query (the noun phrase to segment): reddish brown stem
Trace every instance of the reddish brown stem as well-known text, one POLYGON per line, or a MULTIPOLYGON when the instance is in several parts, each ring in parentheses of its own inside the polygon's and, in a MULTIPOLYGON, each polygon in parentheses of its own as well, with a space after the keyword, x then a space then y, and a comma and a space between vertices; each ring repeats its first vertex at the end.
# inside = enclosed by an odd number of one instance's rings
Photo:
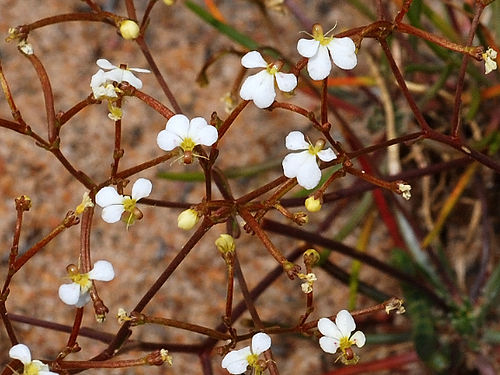
POLYGON ((176 113, 182 113, 182 111, 174 96, 165 80, 158 67, 142 35, 135 39, 135 40, 141 49, 152 70, 156 77, 159 84, 165 94, 173 107, 176 113))

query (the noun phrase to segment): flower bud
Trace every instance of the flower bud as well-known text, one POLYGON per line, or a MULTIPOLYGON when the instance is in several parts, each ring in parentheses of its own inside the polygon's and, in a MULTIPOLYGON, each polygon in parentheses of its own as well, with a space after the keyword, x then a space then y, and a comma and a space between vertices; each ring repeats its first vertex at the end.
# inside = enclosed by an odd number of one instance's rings
POLYGON ((304 263, 309 266, 312 267, 318 263, 320 259, 320 255, 317 250, 313 249, 307 249, 303 254, 304 263))
POLYGON ((199 220, 199 216, 198 212, 193 209, 188 209, 184 211, 178 216, 177 222, 178 220, 178 227, 185 230, 190 230, 197 224, 199 220))
POLYGON ((320 199, 315 199, 315 197, 313 196, 311 196, 305 200, 305 205, 306 209, 310 212, 316 212, 320 211, 321 207, 322 207, 320 199))
POLYGON ((223 255, 225 255, 229 253, 234 253, 235 249, 235 243, 234 239, 231 235, 227 234, 221 234, 217 240, 216 239, 215 244, 217 248, 222 254, 223 255))
POLYGON ((125 20, 120 23, 119 29, 121 34, 124 39, 128 40, 132 40, 136 39, 139 35, 140 29, 137 23, 131 20, 125 20))
POLYGON ((168 6, 173 5, 175 2, 175 0, 163 0, 164 3, 168 6))

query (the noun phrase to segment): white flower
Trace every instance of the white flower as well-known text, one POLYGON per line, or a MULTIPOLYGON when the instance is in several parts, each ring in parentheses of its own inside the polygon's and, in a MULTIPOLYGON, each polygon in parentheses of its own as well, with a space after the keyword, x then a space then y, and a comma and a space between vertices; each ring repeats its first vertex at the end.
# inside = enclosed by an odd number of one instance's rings
POLYGON ((150 71, 146 69, 138 68, 124 68, 118 67, 112 64, 106 59, 99 59, 95 62, 101 69, 105 70, 104 74, 104 78, 110 81, 114 81, 118 83, 127 82, 131 85, 137 89, 142 89, 142 81, 136 77, 134 75, 132 72, 143 73, 150 73, 150 71))
POLYGON ((113 267, 110 262, 104 260, 100 260, 95 263, 93 268, 90 272, 82 274, 78 272, 76 265, 69 265, 67 268, 69 278, 73 281, 71 284, 64 284, 59 287, 59 291, 58 293, 61 300, 68 305, 73 305, 80 308, 90 301, 90 296, 89 291, 92 286, 92 280, 103 281, 109 281, 113 280, 115 275, 113 267))
POLYGON ((340 310, 337 315, 334 323, 328 318, 320 318, 317 325, 319 331, 324 335, 319 340, 320 347, 327 353, 336 353, 339 348, 342 352, 341 357, 343 363, 353 363, 357 362, 358 358, 352 351, 351 346, 355 345, 360 348, 366 343, 366 338, 363 332, 357 330, 352 336, 351 334, 356 327, 354 320, 350 313, 346 310, 340 310))
POLYGON ((329 37, 323 34, 323 30, 319 24, 313 25, 313 39, 299 39, 297 46, 299 54, 309 59, 307 66, 308 73, 313 80, 321 80, 325 78, 329 75, 331 68, 330 56, 334 63, 339 67, 343 69, 353 69, 357 64, 357 59, 355 51, 356 47, 352 39, 345 37, 341 38, 329 37))
POLYGON ((132 196, 124 196, 118 193, 115 188, 110 186, 100 189, 95 198, 96 203, 103 208, 101 216, 108 223, 114 223, 120 220, 123 213, 126 212, 131 213, 127 219, 127 224, 132 224, 136 219, 140 219, 142 215, 136 207, 136 202, 141 199, 149 196, 152 190, 152 182, 144 178, 139 178, 134 184, 132 188, 132 196))
POLYGON ((485 63, 485 74, 489 74, 492 71, 497 69, 497 64, 495 60, 497 57, 497 51, 493 49, 490 46, 482 55, 483 59, 485 63))
POLYGON ((232 351, 225 355, 222 361, 222 367, 228 370, 229 374, 241 374, 245 372, 248 366, 253 367, 257 372, 262 370, 258 362, 258 356, 262 353, 270 348, 271 344, 271 339, 269 335, 259 332, 252 337, 251 348, 250 345, 239 350, 232 351))
POLYGON ((191 157, 193 149, 197 145, 201 145, 210 146, 215 143, 218 137, 217 129, 213 126, 208 124, 204 118, 200 117, 194 117, 191 121, 185 116, 181 114, 173 115, 167 122, 165 129, 159 132, 157 139, 157 143, 160 148, 166 151, 170 151, 179 146, 184 152, 184 162, 187 164, 191 163, 191 157))
POLYGON ((301 152, 288 154, 284 159, 282 163, 284 174, 287 178, 292 178, 296 177, 299 185, 309 190, 317 186, 321 178, 321 173, 316 160, 316 156, 321 160, 327 162, 333 160, 337 157, 331 149, 322 150, 325 141, 319 140, 314 146, 306 141, 303 134, 298 131, 291 131, 286 138, 286 147, 290 150, 306 150, 301 152))
POLYGON ((315 274, 313 273, 303 274, 305 273, 298 273, 298 277, 302 280, 304 280, 305 281, 301 284, 301 288, 303 292, 303 293, 308 294, 312 292, 313 290, 313 285, 316 280, 317 282, 317 278, 315 274))
POLYGON ((9 351, 9 355, 11 359, 16 359, 22 362, 24 366, 23 375, 59 375, 56 373, 50 371, 48 365, 38 360, 32 360, 30 350, 26 345, 22 344, 17 344, 12 347, 9 351))
POLYGON ((398 184, 398 189, 402 196, 405 200, 409 200, 411 197, 411 186, 407 184, 401 183, 398 184))
POLYGON ((240 95, 243 100, 253 100, 255 105, 260 108, 267 108, 273 103, 276 96, 274 85, 275 78, 279 89, 285 92, 291 92, 297 85, 297 79, 295 75, 290 73, 285 73, 279 72, 280 67, 272 63, 268 65, 259 52, 255 51, 251 51, 244 55, 241 60, 242 65, 247 68, 265 68, 261 72, 247 77, 240 90, 240 95))

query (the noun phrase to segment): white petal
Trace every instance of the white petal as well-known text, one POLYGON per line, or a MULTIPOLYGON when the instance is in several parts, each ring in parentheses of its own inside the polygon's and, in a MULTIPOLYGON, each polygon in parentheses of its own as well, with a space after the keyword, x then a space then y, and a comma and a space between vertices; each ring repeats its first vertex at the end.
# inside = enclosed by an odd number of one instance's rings
POLYGON ((128 68, 128 70, 140 73, 150 73, 150 70, 141 68, 128 68))
POLYGON ((252 338, 251 348, 253 353, 259 355, 263 352, 267 350, 271 347, 271 337, 263 332, 258 332, 260 333, 255 334, 252 338))
POLYGON ((121 204, 117 205, 111 205, 103 208, 103 210, 101 214, 102 219, 106 222, 109 223, 113 223, 118 222, 121 218, 121 216, 124 211, 124 206, 121 204))
POLYGON ((291 131, 287 136, 285 140, 285 144, 287 149, 292 150, 306 150, 309 148, 309 144, 305 139, 304 134, 299 131, 291 131))
POLYGON ((64 284, 59 287, 59 289, 58 293, 61 300, 65 303, 69 305, 74 305, 78 302, 80 295, 80 287, 79 285, 75 283, 70 283, 72 284, 64 284))
POLYGON ((322 80, 328 76, 331 70, 331 63, 329 54, 328 49, 324 46, 320 45, 317 52, 314 56, 310 58, 307 65, 307 69, 310 76, 313 80, 322 80))
POLYGON ((75 304, 75 307, 77 307, 79 308, 84 306, 85 305, 91 300, 90 294, 88 291, 80 295, 78 300, 75 304))
POLYGON ((296 175, 298 184, 308 190, 315 188, 318 184, 321 178, 321 171, 318 166, 315 158, 312 154, 311 157, 305 160, 305 161, 301 167, 298 171, 297 176, 296 175))
POLYGON ((291 73, 287 73, 277 72, 275 75, 277 84, 280 90, 284 92, 289 92, 293 90, 297 85, 297 79, 295 75, 291 73))
POLYGON ((150 195, 152 190, 152 184, 150 180, 143 178, 139 178, 134 184, 132 190, 132 196, 131 194, 132 199, 136 200, 137 201, 150 195))
POLYGON ((99 190, 99 191, 96 195, 95 199, 97 204, 101 207, 106 207, 112 205, 122 204, 124 197, 118 193, 114 187, 108 186, 99 190))
POLYGON ((131 71, 127 70, 123 70, 122 81, 127 82, 131 85, 137 89, 141 89, 143 85, 141 80, 134 75, 131 71))
POLYGON ((215 143, 218 137, 218 133, 217 129, 213 126, 207 124, 206 120, 200 117, 196 117, 191 120, 188 134, 196 144, 202 144, 200 145, 210 146, 215 143))
POLYGON ((190 123, 189 119, 184 115, 180 114, 176 114, 169 119, 166 124, 166 130, 177 135, 183 139, 187 137, 189 129, 190 123))
POLYGON ((250 347, 248 346, 239 350, 229 352, 223 359, 221 364, 222 368, 226 369, 232 374, 241 374, 245 372, 248 366, 247 358, 251 353, 250 347))
POLYGON ((319 339, 319 344, 323 351, 334 354, 337 350, 339 346, 339 341, 330 337, 324 336, 319 339))
POLYGON ((300 39, 297 44, 297 49, 300 55, 304 57, 309 58, 315 55, 318 50, 319 45, 320 47, 320 43, 318 40, 312 39, 300 39))
POLYGON ((105 82, 106 82, 105 72, 101 69, 100 69, 91 77, 91 81, 90 85, 92 89, 95 89, 101 85, 105 82))
POLYGON ((93 269, 89 273, 89 277, 91 280, 106 281, 110 281, 114 279, 115 275, 113 267, 111 263, 104 260, 100 260, 96 262, 95 261, 93 269))
POLYGON ((267 67, 267 63, 266 62, 258 51, 250 51, 242 57, 241 62, 242 65, 247 68, 267 67))
POLYGON ((117 69, 118 67, 112 64, 106 59, 98 59, 96 62, 96 63, 100 68, 108 70, 117 69))
POLYGON ((330 148, 323 150, 319 151, 317 155, 321 161, 327 162, 336 159, 337 157, 336 155, 331 148, 330 148))
POLYGON ((29 364, 31 361, 31 355, 30 350, 26 345, 22 344, 16 344, 18 345, 14 345, 9 351, 9 354, 10 358, 19 360, 24 364, 29 364))
POLYGON ((357 64, 357 59, 355 51, 355 44, 351 39, 347 37, 341 38, 335 38, 328 44, 328 48, 331 54, 333 62, 339 67, 343 69, 353 69, 357 64))
POLYGON ((163 150, 168 151, 170 151, 177 147, 182 143, 182 139, 178 135, 167 130, 161 130, 157 136, 157 143, 159 147, 163 150))
POLYGON ((265 70, 264 70, 256 74, 248 77, 247 77, 240 90, 240 96, 245 100, 253 100, 255 105, 261 109, 269 107, 273 102, 276 96, 274 88, 274 77, 265 70))
POLYGON ((355 329, 356 325, 352 316, 347 310, 342 310, 337 313, 337 314, 335 322, 338 328, 342 334, 342 336, 350 337, 351 333, 355 329))
POLYGON ((115 68, 115 69, 109 71, 105 73, 106 78, 111 81, 115 81, 119 83, 121 83, 123 80, 125 70, 119 68, 115 68))
POLYGON ((356 345, 356 346, 361 347, 366 343, 366 338, 363 332, 360 331, 356 331, 350 338, 350 340, 354 341, 356 345))
POLYGON ((53 375, 51 374, 57 375, 56 373, 52 372, 49 371, 49 366, 46 364, 38 360, 33 360, 32 363, 36 364, 38 368, 38 375, 53 375))
POLYGON ((320 318, 317 325, 319 331, 324 335, 335 339, 339 341, 342 336, 342 334, 334 322, 327 318, 320 318))

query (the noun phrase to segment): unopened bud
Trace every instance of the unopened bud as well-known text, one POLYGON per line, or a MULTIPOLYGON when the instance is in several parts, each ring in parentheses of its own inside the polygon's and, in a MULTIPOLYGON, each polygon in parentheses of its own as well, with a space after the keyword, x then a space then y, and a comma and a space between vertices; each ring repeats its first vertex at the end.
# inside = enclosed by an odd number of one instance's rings
POLYGON ((132 40, 136 39, 139 35, 140 31, 140 29, 137 23, 131 20, 125 20, 121 22, 119 27, 120 33, 124 39, 128 40, 132 40))
POLYGON ((320 255, 317 250, 313 249, 307 249, 303 254, 304 263, 308 266, 312 267, 318 263, 320 259, 320 255))
POLYGON ((294 217, 294 222, 301 226, 308 223, 308 217, 307 213, 303 212, 298 212, 293 215, 294 217))
POLYGON ((198 212, 193 209, 188 209, 184 211, 178 216, 177 222, 178 220, 178 227, 181 229, 187 230, 191 230, 198 222, 200 217, 198 213, 198 212))
POLYGON ((229 253, 234 253, 235 249, 235 243, 234 239, 231 235, 227 234, 221 234, 217 240, 215 242, 217 249, 221 252, 223 256, 229 253))
POLYGON ((320 211, 322 206, 321 201, 320 199, 315 199, 315 197, 313 196, 311 196, 305 200, 305 205, 306 209, 310 212, 316 212, 320 211))

